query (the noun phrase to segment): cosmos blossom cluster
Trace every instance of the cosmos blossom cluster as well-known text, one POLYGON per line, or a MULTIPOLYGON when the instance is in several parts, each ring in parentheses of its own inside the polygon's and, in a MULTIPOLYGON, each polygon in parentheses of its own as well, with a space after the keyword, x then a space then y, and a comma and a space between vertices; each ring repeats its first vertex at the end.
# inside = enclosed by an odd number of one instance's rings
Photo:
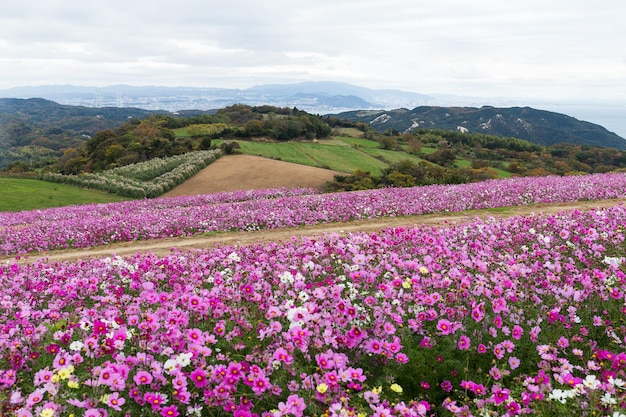
POLYGON ((411 416, 626 415, 626 323, 625 207, 459 223, 441 228, 390 228, 377 233, 329 234, 280 242, 171 253, 163 257, 143 253, 132 256, 60 262, 6 263, 1 266, 0 324, 0 401, 3 415, 32 416, 234 416, 238 417, 319 416, 411 416))
POLYGON ((18 213, 0 213, 0 254, 8 255, 67 248, 82 248, 110 243, 190 235, 224 231, 248 231, 393 216, 400 216, 548 203, 621 198, 626 192, 626 176, 622 172, 590 175, 562 177, 553 176, 513 178, 458 185, 438 185, 408 188, 392 188, 345 193, 319 194, 307 189, 258 191, 220 194, 213 198, 197 197, 166 198, 99 205, 69 207, 18 213))

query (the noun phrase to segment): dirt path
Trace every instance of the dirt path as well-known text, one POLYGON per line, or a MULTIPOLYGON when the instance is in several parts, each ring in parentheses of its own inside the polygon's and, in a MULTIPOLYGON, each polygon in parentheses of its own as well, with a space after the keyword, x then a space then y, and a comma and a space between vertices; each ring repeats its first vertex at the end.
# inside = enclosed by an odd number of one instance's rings
MULTIPOLYGON (((339 223, 328 223, 306 227, 263 230, 251 232, 228 232, 206 236, 197 236, 119 243, 83 249, 53 251, 20 257, 21 261, 33 261, 45 259, 52 262, 110 256, 114 255, 129 256, 139 252, 152 253, 160 256, 167 255, 174 248, 186 250, 195 249, 202 249, 219 246, 238 246, 270 241, 286 241, 293 237, 316 236, 334 233, 342 235, 357 232, 376 232, 389 227, 410 227, 417 225, 443 226, 472 220, 477 218, 498 217, 505 217, 543 213, 547 214, 576 209, 587 210, 624 204, 625 199, 559 204, 547 204, 492 210, 473 211, 457 213, 437 214, 391 218, 382 218, 366 221, 359 221, 339 223)), ((0 257, 0 262, 5 262, 16 257, 0 257)))

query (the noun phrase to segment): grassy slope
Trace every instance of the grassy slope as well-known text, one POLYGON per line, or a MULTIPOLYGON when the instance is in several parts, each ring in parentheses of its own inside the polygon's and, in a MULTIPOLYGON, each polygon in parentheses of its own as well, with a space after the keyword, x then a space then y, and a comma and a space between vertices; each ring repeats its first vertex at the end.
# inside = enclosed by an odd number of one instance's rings
MULTIPOLYGON (((349 138, 353 141, 362 141, 367 144, 361 149, 352 146, 342 138, 323 140, 316 142, 264 142, 238 141, 241 153, 260 156, 300 164, 326 168, 347 173, 352 173, 356 170, 368 171, 377 176, 388 164, 368 152, 370 149, 374 150, 369 141, 349 138)), ((222 143, 219 139, 212 142, 218 146, 222 143)), ((404 159, 407 159, 408 154, 396 153, 400 155, 405 155, 404 159)))
POLYGON ((53 183, 32 179, 8 178, 0 177, 0 211, 15 211, 39 209, 79 204, 103 203, 127 200, 127 199, 119 196, 98 191, 88 190, 73 186, 53 183))

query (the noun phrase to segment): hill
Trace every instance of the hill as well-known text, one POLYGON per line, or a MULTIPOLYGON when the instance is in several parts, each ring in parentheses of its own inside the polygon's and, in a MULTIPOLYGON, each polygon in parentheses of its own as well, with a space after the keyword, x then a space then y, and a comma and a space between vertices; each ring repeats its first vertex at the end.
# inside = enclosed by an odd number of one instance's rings
POLYGON ((86 140, 100 131, 117 127, 132 118, 142 119, 151 115, 161 113, 137 108, 120 108, 110 107, 102 108, 62 105, 52 101, 39 98, 24 99, 6 98, 0 98, 0 168, 13 161, 27 161, 31 164, 61 156, 65 149, 83 146, 86 140))
POLYGON ((464 132, 489 134, 504 137, 513 137, 523 139, 542 145, 553 145, 559 143, 568 143, 578 145, 588 145, 626 149, 626 140, 601 126, 558 113, 526 107, 499 108, 486 106, 480 108, 468 107, 454 107, 420 106, 411 110, 405 109, 370 111, 350 111, 332 115, 336 118, 365 123, 379 132, 411 132, 421 128, 431 129, 456 130, 464 132))
MULTIPOLYGON (((134 107, 95 107, 64 105, 45 99, 0 98, 0 169, 18 160, 36 169, 51 164, 68 150, 80 148, 97 133, 118 128, 129 120, 140 120, 157 115, 165 116, 169 119, 199 117, 197 123, 205 123, 200 117, 218 114, 228 123, 241 126, 253 119, 267 123, 267 113, 279 109, 274 106, 253 106, 235 105, 217 110, 184 110, 173 112, 148 110, 134 107)), ((588 145, 626 149, 626 140, 600 126, 561 114, 525 107, 501 108, 443 107, 421 106, 413 109, 379 110, 362 110, 339 113, 325 118, 341 118, 352 122, 365 124, 379 132, 403 132, 426 128, 467 131, 506 137, 515 137, 546 145, 562 142, 580 145, 588 145)), ((402 95, 394 90, 370 90, 342 84, 328 86, 317 83, 304 83, 290 86, 259 86, 249 89, 267 100, 277 100, 286 95, 313 102, 366 108, 374 101, 402 95), (340 94, 330 95, 324 92, 332 88, 340 94)), ((291 129, 286 124, 269 135, 284 135, 282 131, 291 129)), ((311 114, 298 109, 298 114, 311 120, 311 114)), ((405 99, 418 100, 417 96, 413 95, 405 99)), ((294 108, 283 108, 291 112, 294 108)))

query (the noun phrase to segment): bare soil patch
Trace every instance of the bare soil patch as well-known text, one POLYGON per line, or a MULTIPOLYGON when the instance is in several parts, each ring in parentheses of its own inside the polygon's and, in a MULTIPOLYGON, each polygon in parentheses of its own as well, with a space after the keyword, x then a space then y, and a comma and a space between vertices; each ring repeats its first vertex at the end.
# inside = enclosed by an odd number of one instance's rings
MULTIPOLYGON (((206 236, 206 235, 109 244, 105 246, 82 249, 54 251, 19 257, 24 262, 46 259, 50 262, 112 256, 129 256, 141 252, 163 256, 177 249, 185 250, 200 249, 222 246, 239 246, 273 241, 277 242, 290 240, 296 238, 321 236, 335 233, 341 235, 360 232, 378 232, 386 228, 424 226, 443 227, 479 219, 485 219, 491 217, 508 217, 520 215, 551 214, 571 210, 589 210, 625 204, 623 199, 616 200, 588 201, 559 204, 545 204, 493 210, 479 210, 457 213, 440 213, 427 215, 377 219, 338 223, 330 223, 294 228, 272 229, 249 232, 227 232, 206 236)), ((15 257, 0 257, 0 261, 6 261, 15 257)))
POLYGON ((262 189, 286 187, 291 188, 311 188, 322 191, 324 190, 327 182, 333 180, 334 175, 343 173, 335 171, 249 155, 225 155, 202 170, 184 183, 176 187, 163 195, 165 197, 196 195, 248 189, 262 189))

